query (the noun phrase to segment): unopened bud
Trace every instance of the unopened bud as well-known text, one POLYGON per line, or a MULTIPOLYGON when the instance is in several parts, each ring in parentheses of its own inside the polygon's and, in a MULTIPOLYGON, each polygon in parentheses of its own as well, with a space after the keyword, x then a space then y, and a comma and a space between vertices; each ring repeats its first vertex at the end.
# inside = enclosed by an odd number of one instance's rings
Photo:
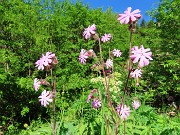
POLYGON ((40 79, 41 84, 49 86, 51 84, 48 82, 44 79, 40 79))
POLYGON ((129 30, 133 32, 137 31, 136 30, 136 28, 135 23, 134 25, 133 23, 129 25, 129 30))
POLYGON ((57 65, 58 64, 58 60, 56 56, 54 57, 53 57, 52 61, 52 65, 57 65))
POLYGON ((96 34, 92 35, 92 38, 97 41, 98 39, 99 41, 99 36, 96 32, 96 34))

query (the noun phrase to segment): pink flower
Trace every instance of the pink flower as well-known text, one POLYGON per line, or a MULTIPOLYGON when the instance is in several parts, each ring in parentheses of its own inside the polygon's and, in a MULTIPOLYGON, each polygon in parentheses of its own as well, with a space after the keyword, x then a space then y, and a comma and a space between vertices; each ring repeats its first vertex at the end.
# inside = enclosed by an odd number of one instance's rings
POLYGON ((112 38, 111 34, 106 34, 105 32, 104 36, 102 36, 101 40, 102 42, 106 42, 110 40, 112 38))
POLYGON ((44 63, 43 62, 44 66, 48 66, 52 61, 52 58, 56 57, 54 56, 56 55, 51 52, 46 52, 46 55, 42 54, 42 59, 43 57, 44 63))
POLYGON ((149 65, 149 60, 154 60, 150 57, 152 56, 152 52, 148 52, 150 51, 150 48, 144 49, 143 45, 142 44, 139 50, 137 46, 133 48, 132 47, 131 56, 130 57, 133 62, 133 63, 137 63, 139 60, 139 62, 138 66, 141 67, 148 65, 149 65))
POLYGON ((50 66, 51 63, 52 65, 52 60, 53 60, 55 56, 56 55, 51 52, 46 52, 46 55, 42 54, 41 58, 35 63, 36 65, 37 68, 38 66, 38 70, 44 70, 44 68, 50 66))
POLYGON ((124 14, 119 14, 119 18, 116 20, 120 20, 120 23, 123 24, 129 24, 127 23, 131 24, 131 23, 136 21, 141 18, 141 14, 139 14, 140 10, 138 9, 137 9, 132 12, 131 13, 132 8, 130 7, 129 6, 125 12, 124 10, 124 14))
POLYGON ((41 84, 42 83, 38 80, 40 79, 35 78, 34 81, 34 82, 33 86, 36 91, 38 91, 39 88, 41 84))
POLYGON ((52 102, 51 95, 49 91, 44 90, 38 98, 39 98, 39 102, 40 101, 42 106, 47 107, 45 106, 49 105, 49 102, 52 102))
POLYGON ((92 107, 96 109, 99 109, 97 108, 101 107, 101 101, 98 99, 94 99, 92 103, 92 107))
POLYGON ((139 86, 139 79, 137 78, 141 77, 142 71, 141 69, 137 69, 133 71, 130 73, 130 76, 136 79, 136 86, 139 86))
POLYGON ((119 114, 122 119, 126 120, 128 116, 129 116, 131 111, 130 112, 130 108, 125 105, 124 106, 121 104, 116 108, 117 110, 118 115, 119 114))
POLYGON ((44 60, 45 59, 41 58, 35 63, 37 65, 34 67, 38 67, 38 70, 44 70, 44 60))
POLYGON ((81 49, 80 56, 79 54, 79 59, 80 63, 84 64, 85 63, 87 58, 88 58, 88 54, 86 50, 85 49, 81 49))
POLYGON ((83 33, 84 38, 85 36, 85 39, 88 39, 92 36, 90 35, 97 33, 95 32, 96 28, 96 25, 94 24, 90 26, 89 25, 87 29, 86 27, 84 32, 83 33))
POLYGON ((141 77, 142 71, 141 69, 137 69, 133 71, 130 73, 130 76, 134 78, 138 78, 141 77))
POLYGON ((113 65, 113 61, 111 59, 107 59, 106 64, 105 62, 106 68, 111 68, 113 65))
POLYGON ((119 51, 121 50, 115 49, 114 49, 112 53, 113 53, 114 56, 119 57, 121 56, 122 52, 119 51))
POLYGON ((140 106, 140 102, 138 100, 134 100, 132 103, 132 107, 135 109, 138 109, 140 106))

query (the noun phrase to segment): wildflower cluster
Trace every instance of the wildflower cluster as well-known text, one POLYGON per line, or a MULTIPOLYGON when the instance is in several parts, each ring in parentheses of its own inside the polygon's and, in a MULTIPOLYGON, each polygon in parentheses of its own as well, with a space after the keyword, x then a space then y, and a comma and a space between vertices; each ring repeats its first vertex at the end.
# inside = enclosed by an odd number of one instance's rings
MULTIPOLYGON (((130 52, 129 56, 130 58, 129 63, 131 64, 132 62, 133 66, 130 65, 128 69, 129 73, 128 78, 131 77, 136 79, 136 85, 140 85, 138 80, 142 75, 142 67, 149 65, 149 61, 152 60, 152 52, 150 52, 150 48, 145 49, 143 45, 140 46, 140 48, 137 46, 131 47, 131 42, 130 45, 130 52), (138 63, 136 68, 134 68, 136 63, 138 63)), ((129 25, 129 29, 131 33, 135 30, 135 25, 137 22, 141 17, 140 11, 141 10, 137 9, 132 12, 131 13, 132 8, 128 7, 126 11, 124 11, 124 14, 119 14, 119 16, 117 20, 119 20, 121 24, 127 24, 129 25)), ((96 26, 97 25, 93 24, 84 29, 83 35, 86 40, 91 38, 99 41, 99 45, 101 48, 100 43, 103 42, 101 43, 112 41, 112 35, 106 33, 100 38, 96 32, 96 26)), ((102 57, 101 49, 100 48, 101 61, 96 61, 96 63, 91 67, 96 67, 98 62, 102 66, 99 68, 103 69, 103 72, 109 71, 110 75, 113 68, 113 57, 121 57, 122 53, 119 49, 114 48, 111 52, 110 50, 109 58, 104 62, 103 58, 102 57)), ((82 49, 79 56, 79 60, 81 64, 85 64, 86 63, 88 58, 91 57, 96 58, 96 60, 98 60, 96 55, 94 51, 92 49, 88 51, 84 49, 82 49)), ((116 110, 119 115, 122 119, 126 120, 128 116, 129 116, 131 111, 129 107, 127 105, 123 104, 124 100, 119 106, 116 107, 116 110)), ((101 106, 101 102, 97 97, 95 98, 93 93, 97 93, 97 90, 92 90, 88 97, 87 103, 88 102, 89 103, 91 99, 92 101, 92 107, 96 109, 100 107, 101 106)), ((104 79, 97 78, 96 80, 95 78, 90 81, 97 83, 98 82, 103 82, 103 84, 107 87, 104 87, 108 90, 106 92, 112 91, 111 85, 109 80, 108 84, 107 84, 105 75, 104 74, 104 79), (106 86, 108 85, 109 87, 106 86)), ((137 100, 133 100, 132 105, 133 109, 138 109, 140 106, 140 102, 137 100)), ((108 95, 111 93, 105 93, 108 95)), ((111 101, 111 98, 109 98, 108 103, 110 99, 111 101)))
MULTIPOLYGON (((57 57, 51 52, 47 52, 46 55, 42 54, 41 58, 36 62, 35 63, 36 67, 38 67, 38 70, 49 70, 53 68, 53 66, 55 66, 58 62, 57 57)), ((49 105, 50 102, 52 102, 52 92, 45 90, 44 90, 38 98, 39 98, 39 102, 40 101, 42 106, 47 107, 45 106, 49 105)), ((33 89, 34 87, 35 91, 38 91, 41 85, 45 85, 48 86, 51 84, 44 79, 40 79, 36 78, 34 80, 33 89)))
MULTIPOLYGON (((137 63, 138 63, 138 68, 136 69, 128 69, 131 70, 130 77, 131 75, 131 77, 136 79, 136 84, 138 87, 139 83, 138 78, 140 78, 142 74, 142 70, 139 68, 141 68, 145 66, 149 65, 149 60, 153 60, 151 56, 152 56, 152 52, 150 52, 150 48, 144 49, 144 47, 142 44, 139 49, 138 46, 134 46, 133 48, 130 47, 131 50, 130 54, 130 58, 134 64, 137 63)), ((130 7, 129 6, 125 12, 124 10, 124 14, 119 14, 119 18, 116 20, 119 20, 121 24, 129 24, 129 28, 131 32, 132 31, 135 29, 134 26, 141 17, 140 11, 141 10, 137 9, 132 12, 131 13, 132 8, 130 7)))
MULTIPOLYGON (((80 63, 84 64, 90 56, 92 56, 96 57, 96 55, 92 49, 88 51, 84 50, 86 49, 81 49, 80 56, 79 54, 79 59, 80 63)), ((85 28, 85 31, 83 33, 84 38, 87 39, 91 38, 92 36, 96 34, 96 25, 94 24, 90 26, 87 27, 89 28, 85 28)), ((101 40, 103 42, 107 42, 111 40, 112 38, 111 34, 106 34, 106 33, 100 38, 98 39, 101 40)), ((115 48, 112 52, 113 56, 116 57, 120 57, 122 53, 120 50, 116 49, 115 48)), ((107 60, 105 64, 107 69, 111 68, 113 67, 113 63, 112 59, 107 59, 107 60)))

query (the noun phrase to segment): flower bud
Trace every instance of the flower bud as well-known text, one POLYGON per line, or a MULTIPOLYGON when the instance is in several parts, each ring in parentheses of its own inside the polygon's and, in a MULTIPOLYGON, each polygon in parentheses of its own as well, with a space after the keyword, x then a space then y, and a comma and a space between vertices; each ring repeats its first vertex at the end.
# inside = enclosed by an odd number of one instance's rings
POLYGON ((54 57, 53 57, 52 61, 52 65, 57 65, 58 64, 58 60, 56 56, 54 57))
POLYGON ((44 79, 40 79, 41 84, 49 86, 51 84, 48 82, 44 79))
POLYGON ((99 40, 99 35, 96 33, 92 35, 92 37, 95 41, 99 40))
POLYGON ((137 31, 136 30, 136 21, 134 24, 134 22, 129 25, 129 30, 133 32, 137 31))

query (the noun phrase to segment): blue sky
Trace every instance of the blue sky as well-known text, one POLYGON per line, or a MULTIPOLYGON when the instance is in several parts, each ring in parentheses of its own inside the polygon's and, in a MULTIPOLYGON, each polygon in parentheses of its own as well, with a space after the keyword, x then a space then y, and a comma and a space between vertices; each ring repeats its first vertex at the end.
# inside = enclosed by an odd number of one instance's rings
POLYGON ((146 20, 144 21, 149 21, 151 19, 150 16, 146 15, 146 11, 149 10, 151 10, 157 8, 159 1, 160 0, 81 0, 84 4, 88 4, 90 8, 102 8, 103 10, 104 11, 109 8, 112 8, 112 11, 116 13, 123 13, 127 8, 128 7, 132 7, 132 10, 139 9, 141 10, 141 14, 142 14, 144 19, 146 20))

